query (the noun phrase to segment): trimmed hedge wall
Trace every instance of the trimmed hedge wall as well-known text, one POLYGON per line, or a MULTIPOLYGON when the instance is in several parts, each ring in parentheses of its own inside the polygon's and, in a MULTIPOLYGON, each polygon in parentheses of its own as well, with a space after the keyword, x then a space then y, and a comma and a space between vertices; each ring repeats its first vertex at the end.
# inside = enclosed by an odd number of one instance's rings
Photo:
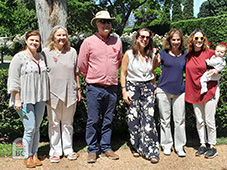
POLYGON ((190 33, 196 29, 200 29, 204 31, 209 41, 220 42, 222 41, 225 42, 227 41, 227 15, 224 15, 220 16, 210 17, 194 19, 187 20, 183 20, 176 22, 171 23, 170 28, 174 28, 181 29, 181 31, 185 34, 190 35, 190 33))

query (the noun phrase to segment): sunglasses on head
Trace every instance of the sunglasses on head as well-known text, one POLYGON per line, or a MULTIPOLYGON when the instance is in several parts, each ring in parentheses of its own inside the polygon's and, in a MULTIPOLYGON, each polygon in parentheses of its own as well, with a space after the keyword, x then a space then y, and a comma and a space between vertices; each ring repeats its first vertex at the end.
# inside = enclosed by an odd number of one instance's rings
POLYGON ((98 21, 101 23, 104 24, 111 24, 112 21, 107 19, 102 19, 98 21))
POLYGON ((145 38, 149 40, 150 38, 150 36, 140 35, 141 40, 142 39, 146 39, 145 38))
POLYGON ((205 38, 207 37, 193 37, 193 40, 199 40, 200 38, 201 41, 205 41, 205 38))

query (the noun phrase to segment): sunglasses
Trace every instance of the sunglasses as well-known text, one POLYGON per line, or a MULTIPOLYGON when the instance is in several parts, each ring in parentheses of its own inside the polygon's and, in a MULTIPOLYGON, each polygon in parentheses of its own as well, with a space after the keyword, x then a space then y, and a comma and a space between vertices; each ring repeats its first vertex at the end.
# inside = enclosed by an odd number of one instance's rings
POLYGON ((149 40, 150 40, 151 37, 149 36, 140 35, 141 40, 142 39, 146 39, 145 38, 149 40))
POLYGON ((113 22, 110 20, 106 19, 102 19, 97 22, 99 22, 103 24, 111 24, 113 22))
POLYGON ((205 38, 207 37, 193 37, 193 40, 199 40, 200 38, 201 41, 205 41, 205 38))

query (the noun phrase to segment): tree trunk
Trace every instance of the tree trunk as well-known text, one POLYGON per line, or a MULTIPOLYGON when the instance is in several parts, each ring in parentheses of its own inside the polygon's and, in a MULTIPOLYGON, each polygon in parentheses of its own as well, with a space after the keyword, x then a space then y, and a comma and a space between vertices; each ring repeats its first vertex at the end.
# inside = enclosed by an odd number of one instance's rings
POLYGON ((50 34, 52 28, 57 25, 61 25, 65 27, 66 27, 67 15, 67 1, 65 0, 35 0, 36 6, 36 11, 38 19, 39 30, 42 38, 42 47, 44 47, 47 40, 50 34))

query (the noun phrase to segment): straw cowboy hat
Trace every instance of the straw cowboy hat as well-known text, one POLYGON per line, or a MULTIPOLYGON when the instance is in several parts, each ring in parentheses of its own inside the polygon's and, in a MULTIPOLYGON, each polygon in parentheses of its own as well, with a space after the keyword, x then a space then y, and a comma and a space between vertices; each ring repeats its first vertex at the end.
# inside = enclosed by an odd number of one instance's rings
POLYGON ((94 28, 95 26, 93 24, 94 21, 98 19, 104 19, 113 20, 117 18, 113 17, 110 17, 110 15, 108 11, 100 11, 98 12, 97 12, 95 17, 91 20, 91 24, 94 28))

